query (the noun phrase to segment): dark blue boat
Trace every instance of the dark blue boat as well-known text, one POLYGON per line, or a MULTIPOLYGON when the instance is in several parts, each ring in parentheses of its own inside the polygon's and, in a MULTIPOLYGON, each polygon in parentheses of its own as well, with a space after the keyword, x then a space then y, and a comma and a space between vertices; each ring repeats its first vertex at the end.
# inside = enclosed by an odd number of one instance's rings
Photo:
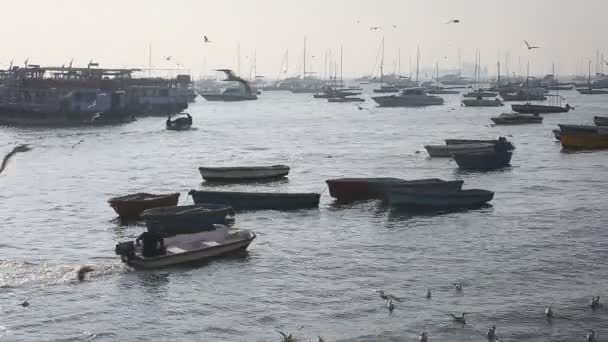
POLYGON ((290 210, 312 208, 316 208, 319 204, 320 194, 316 193, 269 193, 247 192, 209 191, 202 191, 190 190, 189 195, 193 197, 194 203, 214 203, 228 205, 232 207, 236 210, 290 210))
POLYGON ((145 210, 141 216, 144 220, 149 231, 156 232, 165 236, 196 233, 208 230, 212 230, 214 224, 225 224, 229 216, 234 215, 234 209, 228 205, 208 203, 202 203, 194 205, 184 206, 164 207, 145 210))
POLYGON ((512 155, 512 151, 502 151, 480 152, 473 153, 469 152, 455 153, 451 155, 458 165, 460 169, 467 170, 472 170, 485 171, 498 169, 506 167, 510 165, 512 155))

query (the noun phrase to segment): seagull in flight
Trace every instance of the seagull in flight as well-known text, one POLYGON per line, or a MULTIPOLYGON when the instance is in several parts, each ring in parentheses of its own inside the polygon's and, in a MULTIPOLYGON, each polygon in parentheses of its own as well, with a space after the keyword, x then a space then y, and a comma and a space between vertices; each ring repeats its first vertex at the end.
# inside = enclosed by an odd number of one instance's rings
POLYGON ((374 26, 370 27, 370 30, 377 30, 381 27, 379 26, 374 26))
POLYGON ((393 28, 397 29, 397 25, 392 25, 393 28))
POLYGON ((529 50, 541 48, 537 46, 531 46, 525 39, 524 42, 526 46, 528 49, 529 50))
POLYGON ((172 56, 168 56, 164 57, 166 61, 170 61, 172 58, 172 56))
POLYGON ((456 23, 460 23, 460 20, 458 19, 455 19, 451 20, 445 23, 447 24, 456 23))
POLYGON ((384 299, 386 301, 394 301, 401 302, 401 299, 393 295, 389 294, 384 294, 386 293, 382 290, 378 290, 374 291, 377 292, 379 294, 380 298, 384 299))
POLYGON ((6 167, 9 161, 15 154, 28 151, 32 148, 28 146, 30 145, 24 144, 23 145, 19 145, 15 147, 12 151, 5 155, 5 156, 0 166, 0 175, 6 167))
POLYGON ((204 39, 204 43, 210 43, 211 42, 206 35, 202 38, 204 39))

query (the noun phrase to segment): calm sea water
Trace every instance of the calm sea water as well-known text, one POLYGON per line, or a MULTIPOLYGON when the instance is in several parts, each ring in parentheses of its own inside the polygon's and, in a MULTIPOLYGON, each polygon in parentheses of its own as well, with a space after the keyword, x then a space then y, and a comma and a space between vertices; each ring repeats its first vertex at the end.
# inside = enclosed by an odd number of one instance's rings
POLYGON ((0 341, 279 341, 277 330, 293 331, 306 342, 320 334, 327 341, 414 341, 423 329, 433 341, 483 341, 486 328, 495 324, 499 335, 510 341, 582 341, 588 329, 595 329, 601 340, 608 337, 608 306, 594 312, 589 306, 591 295, 602 295, 608 305, 608 228, 608 183, 608 150, 589 153, 563 153, 550 132, 559 123, 590 123, 593 115, 607 114, 608 96, 583 97, 571 91, 564 94, 576 110, 566 114, 547 114, 542 125, 490 127, 490 117, 510 108, 460 108, 460 96, 446 96, 446 105, 421 109, 384 109, 358 110, 354 104, 334 104, 311 99, 311 95, 267 92, 257 101, 242 103, 209 103, 201 99, 190 107, 196 129, 184 132, 164 131, 164 118, 146 118, 118 127, 47 129, 0 128, 0 151, 8 151, 17 143, 31 143, 35 150, 17 156, 0 180, 0 217, 4 218, 0 246, 0 341), (106 201, 109 197, 134 192, 181 192, 180 204, 192 203, 186 192, 204 187, 197 168, 203 165, 272 164, 287 163, 293 168, 288 181, 259 185, 223 186, 225 190, 324 191, 320 208, 286 213, 269 211, 239 214, 235 224, 259 233, 248 255, 214 261, 196 268, 174 268, 151 272, 135 272, 124 268, 112 251, 116 242, 137 236, 144 226, 120 227, 106 201), (407 178, 436 177, 465 180, 465 188, 483 188, 497 192, 490 208, 437 215, 414 216, 370 202, 336 206, 326 190, 324 179, 346 176, 391 176, 407 178), (517 146, 510 169, 485 173, 461 173, 453 160, 428 159, 423 145, 449 138, 492 138, 507 135, 517 146), (373 289, 382 289, 403 298, 391 315, 373 289), (75 282, 75 268, 87 264, 96 268, 87 282, 75 282), (467 326, 452 323, 448 313, 469 312, 467 326), (551 323, 544 319, 543 310, 552 303, 556 318, 551 323), (464 293, 455 293, 453 282, 463 282, 464 293), (434 294, 429 301, 422 296, 428 286, 434 294), (31 306, 25 308, 17 305, 27 298, 31 306))

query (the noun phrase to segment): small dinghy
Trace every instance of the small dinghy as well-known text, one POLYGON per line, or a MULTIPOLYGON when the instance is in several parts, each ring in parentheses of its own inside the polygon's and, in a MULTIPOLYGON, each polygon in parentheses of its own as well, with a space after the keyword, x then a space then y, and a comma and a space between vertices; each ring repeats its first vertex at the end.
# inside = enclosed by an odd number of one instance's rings
POLYGON ((180 193, 164 194, 137 193, 129 195, 111 198, 107 201, 110 205, 120 217, 122 219, 138 219, 143 211, 154 208, 176 206, 180 195, 180 193))
POLYGON ((502 151, 480 152, 457 152, 452 154, 452 158, 456 161, 460 169, 467 170, 485 171, 499 169, 510 165, 512 155, 512 151, 508 151, 500 150, 502 151))
POLYGON ((283 165, 274 165, 270 166, 252 166, 230 167, 200 167, 199 171, 204 180, 209 181, 231 182, 276 179, 282 178, 287 176, 290 170, 289 166, 283 165))
POLYGON ((365 102, 365 99, 356 97, 334 97, 332 98, 328 98, 328 102, 331 103, 340 103, 359 102, 365 102))
POLYGON ((181 113, 186 115, 187 116, 182 116, 174 119, 172 120, 170 116, 167 118, 166 125, 166 129, 169 130, 181 131, 190 129, 192 125, 192 118, 189 113, 181 113))
POLYGON ((542 123, 543 119, 544 118, 537 114, 530 114, 508 113, 503 113, 496 117, 492 117, 491 120, 497 125, 512 125, 525 124, 542 123))
POLYGON ((475 189, 463 190, 447 192, 442 191, 430 192, 426 192, 412 191, 408 189, 394 189, 387 192, 387 200, 390 205, 403 207, 423 209, 446 209, 469 208, 473 208, 481 206, 492 200, 494 195, 491 191, 475 189))
POLYGON ((232 207, 236 210, 291 210, 313 208, 317 208, 319 204, 320 194, 316 193, 271 193, 249 192, 210 191, 200 191, 192 190, 188 193, 193 199, 195 204, 208 203, 215 203, 228 205, 232 207))
POLYGON ((527 103, 525 104, 514 104, 511 106, 513 111, 524 114, 537 114, 558 113, 564 113, 569 111, 572 107, 568 104, 564 107, 559 106, 541 105, 527 103))
POLYGON ((425 148, 429 154, 430 157, 440 157, 444 158, 447 157, 451 157, 453 153, 464 152, 474 152, 491 151, 494 149, 495 143, 472 143, 468 144, 444 145, 425 145, 425 148))
POLYGON ((436 178, 412 180, 408 180, 397 178, 383 177, 385 178, 343 178, 326 180, 330 193, 337 201, 345 203, 360 200, 380 199, 384 198, 385 191, 394 187, 414 187, 418 189, 427 188, 437 188, 442 189, 452 187, 456 185, 444 180, 436 178))
POLYGON ((136 269, 155 269, 165 267, 198 262, 247 249, 256 236, 254 232, 242 229, 229 228, 222 225, 215 225, 212 230, 207 231, 194 234, 184 234, 164 239, 164 247, 159 255, 148 257, 142 256, 142 246, 138 245, 133 241, 125 242, 117 244, 115 248, 116 254, 120 256, 122 261, 128 265, 136 269))
POLYGON ((187 234, 196 233, 210 229, 215 224, 225 224, 229 216, 234 215, 234 209, 229 206, 221 204, 196 204, 198 205, 179 206, 149 209, 144 211, 141 215, 146 224, 148 231, 154 232, 164 236, 172 236, 182 234, 187 234))

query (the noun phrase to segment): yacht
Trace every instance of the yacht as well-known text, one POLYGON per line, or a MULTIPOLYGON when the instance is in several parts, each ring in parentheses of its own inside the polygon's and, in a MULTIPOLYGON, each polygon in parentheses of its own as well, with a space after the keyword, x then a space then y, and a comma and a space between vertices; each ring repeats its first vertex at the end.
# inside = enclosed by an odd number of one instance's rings
POLYGON ((435 105, 443 105, 444 101, 442 97, 427 94, 425 88, 408 88, 400 91, 396 94, 387 96, 377 96, 371 98, 381 107, 419 107, 435 105))
POLYGON ((226 69, 221 69, 216 71, 221 71, 225 73, 228 77, 223 81, 234 81, 239 83, 239 87, 229 87, 222 90, 219 93, 215 92, 209 93, 203 92, 199 93, 205 100, 210 101, 238 101, 257 100, 256 90, 249 84, 249 82, 235 75, 232 70, 226 69))

